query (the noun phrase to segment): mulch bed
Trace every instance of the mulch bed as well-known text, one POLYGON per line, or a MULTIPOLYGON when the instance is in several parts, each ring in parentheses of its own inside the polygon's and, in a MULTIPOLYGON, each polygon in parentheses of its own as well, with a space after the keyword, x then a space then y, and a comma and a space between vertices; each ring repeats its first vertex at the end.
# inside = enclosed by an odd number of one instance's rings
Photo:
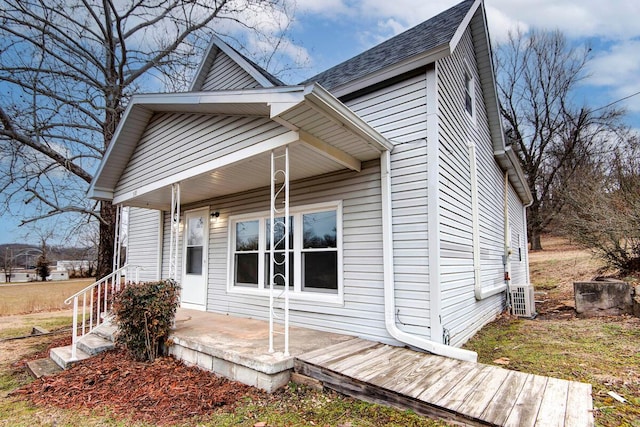
POLYGON ((183 421, 194 416, 208 414, 219 408, 232 409, 246 397, 257 398, 264 396, 263 392, 243 384, 218 377, 213 374, 194 367, 189 367, 170 357, 162 357, 151 363, 136 362, 129 358, 123 350, 116 349, 80 362, 70 369, 55 375, 39 379, 13 392, 13 395, 24 397, 37 405, 52 405, 64 409, 85 410, 108 409, 110 413, 125 417, 134 415, 136 419, 160 425, 183 421))

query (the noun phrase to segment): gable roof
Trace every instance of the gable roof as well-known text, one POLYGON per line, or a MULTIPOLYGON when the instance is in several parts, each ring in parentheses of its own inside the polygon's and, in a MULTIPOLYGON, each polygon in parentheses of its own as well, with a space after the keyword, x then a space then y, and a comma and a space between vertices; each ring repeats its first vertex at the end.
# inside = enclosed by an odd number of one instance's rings
MULTIPOLYGON (((116 187, 141 138, 155 113, 181 113, 256 117, 272 120, 290 132, 285 135, 294 139, 285 143, 306 147, 315 153, 332 159, 332 164, 359 170, 361 162, 379 157, 382 151, 390 151, 394 146, 367 123, 319 85, 283 86, 272 88, 259 88, 230 91, 192 92, 134 95, 131 99, 128 106, 88 190, 88 197, 99 200, 113 200, 115 204, 122 202, 114 197, 116 187)), ((203 167, 195 167, 136 190, 128 198, 147 196, 169 183, 178 182, 203 172, 203 167)), ((234 179, 225 189, 238 188, 232 186, 249 182, 255 188, 266 183, 263 176, 259 176, 255 182, 255 175, 245 170, 235 176, 245 176, 246 180, 234 179)), ((297 179, 328 172, 317 169, 321 162, 314 162, 315 158, 310 158, 312 163, 304 168, 298 168, 297 179)), ((243 149, 221 157, 226 162, 240 162, 250 157, 242 157, 243 149)), ((220 167, 220 159, 214 159, 205 172, 220 167)), ((256 164, 244 161, 245 167, 255 170, 256 164)), ((146 205, 147 207, 164 208, 170 205, 166 204, 146 205)), ((183 197, 184 203, 196 201, 183 197)), ((165 191, 162 198, 170 194, 165 191)), ((266 160, 260 164, 269 165, 266 160)))
POLYGON ((520 164, 511 147, 506 145, 499 108, 491 48, 483 0, 465 0, 460 3, 428 20, 350 59, 306 80, 303 84, 318 83, 340 99, 361 90, 366 90, 376 85, 420 68, 452 54, 467 28, 471 31, 478 62, 478 69, 486 106, 495 158, 503 170, 509 172, 509 179, 524 204, 531 204, 532 196, 520 164))
POLYGON ((214 35, 196 73, 189 91, 194 92, 202 90, 202 86, 218 54, 222 52, 228 56, 255 80, 260 86, 266 88, 286 85, 284 83, 264 69, 232 47, 227 44, 220 38, 214 35))
POLYGON ((459 37, 454 37, 461 27, 466 27, 465 23, 477 8, 480 2, 476 0, 466 0, 457 5, 422 23, 342 63, 306 80, 303 84, 314 82, 318 83, 338 96, 344 95, 339 89, 347 84, 390 67, 396 67, 412 58, 418 57, 426 59, 425 65, 449 54, 454 49, 459 37))

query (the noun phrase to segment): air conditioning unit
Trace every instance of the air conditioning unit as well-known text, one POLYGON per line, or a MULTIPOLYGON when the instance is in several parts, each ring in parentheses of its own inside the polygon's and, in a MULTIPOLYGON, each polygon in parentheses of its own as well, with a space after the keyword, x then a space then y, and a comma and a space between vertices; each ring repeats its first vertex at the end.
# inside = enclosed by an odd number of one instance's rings
POLYGON ((512 314, 521 317, 533 318, 537 314, 535 308, 534 289, 532 285, 510 285, 511 304, 512 314))

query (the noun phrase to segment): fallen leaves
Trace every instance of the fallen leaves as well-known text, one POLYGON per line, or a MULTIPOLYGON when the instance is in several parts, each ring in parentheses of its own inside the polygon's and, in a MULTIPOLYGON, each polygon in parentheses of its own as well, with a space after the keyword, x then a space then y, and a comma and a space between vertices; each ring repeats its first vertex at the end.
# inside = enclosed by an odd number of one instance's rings
POLYGON ((114 350, 80 362, 72 368, 56 375, 42 378, 12 393, 23 396, 37 405, 49 405, 69 409, 84 409, 88 410, 106 408, 111 412, 125 416, 135 414, 136 418, 156 424, 166 424, 184 420, 197 415, 205 415, 220 407, 232 408, 247 396, 256 398, 263 395, 261 391, 237 382, 230 381, 194 367, 189 367, 169 357, 158 358, 154 363, 136 362, 127 357, 123 350, 114 350))

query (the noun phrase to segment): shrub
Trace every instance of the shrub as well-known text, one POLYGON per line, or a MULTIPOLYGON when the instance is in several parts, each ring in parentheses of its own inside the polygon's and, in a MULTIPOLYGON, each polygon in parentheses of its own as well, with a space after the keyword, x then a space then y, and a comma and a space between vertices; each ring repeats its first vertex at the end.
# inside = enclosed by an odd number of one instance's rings
POLYGON ((113 308, 118 329, 118 333, 116 337, 116 343, 123 345, 130 355, 136 360, 153 362, 160 352, 161 346, 165 344, 174 321, 179 299, 179 286, 174 280, 162 280, 164 281, 133 284, 129 284, 115 296, 113 308))

